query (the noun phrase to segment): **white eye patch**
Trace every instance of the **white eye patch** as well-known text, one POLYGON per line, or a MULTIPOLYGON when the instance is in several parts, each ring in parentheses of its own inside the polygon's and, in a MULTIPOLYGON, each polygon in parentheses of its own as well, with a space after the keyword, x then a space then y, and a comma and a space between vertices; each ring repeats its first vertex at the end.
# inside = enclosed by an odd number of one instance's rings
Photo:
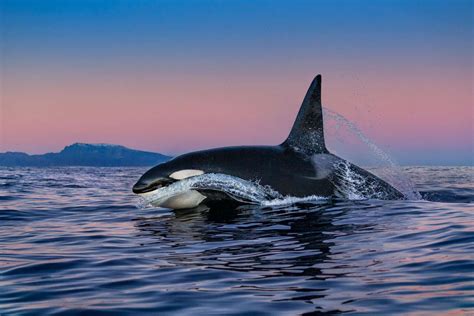
POLYGON ((204 174, 204 171, 200 170, 192 169, 183 169, 185 170, 180 170, 173 173, 169 176, 171 178, 177 180, 181 180, 185 179, 189 177, 196 176, 204 174))

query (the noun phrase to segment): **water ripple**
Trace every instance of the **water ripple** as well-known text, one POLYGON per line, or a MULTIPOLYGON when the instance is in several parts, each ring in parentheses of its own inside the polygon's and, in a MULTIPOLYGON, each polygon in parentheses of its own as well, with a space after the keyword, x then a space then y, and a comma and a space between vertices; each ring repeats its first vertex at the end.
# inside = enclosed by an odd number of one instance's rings
POLYGON ((164 209, 138 209, 129 187, 144 170, 137 168, 0 168, 0 271, 0 315, 70 315, 81 314, 108 315, 167 314, 308 315, 347 313, 368 314, 468 314, 473 312, 474 278, 474 245, 472 168, 407 168, 419 190, 433 197, 433 201, 385 201, 305 200, 289 205, 264 205, 247 207, 236 210, 204 208, 172 212, 164 209))

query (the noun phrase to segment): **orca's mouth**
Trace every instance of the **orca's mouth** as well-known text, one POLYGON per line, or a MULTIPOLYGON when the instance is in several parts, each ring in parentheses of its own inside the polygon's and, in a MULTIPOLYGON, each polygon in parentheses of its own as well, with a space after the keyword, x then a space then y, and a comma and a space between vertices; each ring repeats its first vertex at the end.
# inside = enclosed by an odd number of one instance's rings
POLYGON ((159 178, 150 183, 151 182, 145 182, 140 179, 133 187, 132 189, 133 193, 137 194, 141 194, 151 192, 161 188, 163 188, 177 181, 173 179, 169 178, 159 178))

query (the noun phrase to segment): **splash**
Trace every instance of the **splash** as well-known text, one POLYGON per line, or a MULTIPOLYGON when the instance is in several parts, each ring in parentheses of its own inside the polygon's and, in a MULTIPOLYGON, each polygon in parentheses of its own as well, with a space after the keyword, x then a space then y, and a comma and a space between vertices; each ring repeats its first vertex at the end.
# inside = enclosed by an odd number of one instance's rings
MULTIPOLYGON (((339 185, 335 187, 336 189, 336 195, 346 198, 350 200, 360 200, 372 197, 369 191, 373 191, 366 186, 368 185, 365 180, 362 176, 352 171, 349 164, 343 160, 335 166, 335 172, 338 177, 339 181, 339 185)), ((378 196, 373 196, 373 198, 378 198, 378 196)))
POLYGON ((251 204, 256 204, 260 205, 266 201, 283 198, 282 195, 268 186, 261 185, 256 181, 249 181, 236 177, 223 174, 210 173, 192 177, 179 181, 175 182, 168 186, 140 196, 141 200, 138 207, 145 207, 160 204, 160 202, 184 192, 192 190, 217 190, 228 194, 251 204))
POLYGON ((376 199, 385 200, 389 200, 393 198, 392 192, 383 187, 379 181, 375 181, 362 175, 358 172, 346 161, 342 160, 334 165, 334 174, 338 181, 335 186, 335 195, 346 199, 353 200, 376 199))
POLYGON ((140 196, 140 200, 138 204, 138 208, 146 208, 157 204, 171 197, 190 190, 217 190, 228 194, 248 203, 263 206, 279 206, 288 205, 300 202, 308 202, 313 201, 326 200, 327 198, 314 195, 305 197, 298 197, 284 196, 270 187, 262 185, 257 181, 249 181, 236 177, 224 174, 210 173, 192 177, 173 183, 170 185, 140 196))
POLYGON ((287 197, 278 198, 271 200, 262 201, 261 204, 263 206, 273 207, 278 206, 282 206, 291 205, 297 203, 311 202, 322 201, 328 200, 328 198, 320 196, 314 195, 310 195, 312 196, 301 197, 285 196, 287 197))
MULTIPOLYGON (((373 157, 379 166, 370 170, 379 177, 390 184, 402 193, 408 199, 413 200, 417 200, 421 199, 421 195, 415 190, 414 186, 408 177, 403 172, 399 165, 385 152, 373 142, 352 122, 348 120, 343 116, 338 113, 328 109, 324 108, 325 121, 332 125, 328 132, 343 144, 348 140, 344 133, 354 136, 368 148, 368 153, 373 157)), ((355 192, 350 186, 346 187, 347 192, 356 196, 361 192, 355 192)), ((351 187, 363 187, 357 183, 361 180, 356 177, 352 177, 353 180, 356 185, 351 187)), ((345 179, 350 180, 351 175, 346 172, 345 179)), ((344 171, 344 166, 339 167, 344 171)), ((366 189, 370 191, 370 186, 366 189)), ((363 194, 361 196, 368 196, 363 194)))

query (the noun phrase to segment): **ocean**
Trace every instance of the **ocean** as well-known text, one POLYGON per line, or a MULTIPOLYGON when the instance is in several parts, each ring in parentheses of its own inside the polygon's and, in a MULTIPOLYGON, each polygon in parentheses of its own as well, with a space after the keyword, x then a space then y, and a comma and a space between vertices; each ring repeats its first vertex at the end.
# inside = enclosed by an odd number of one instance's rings
POLYGON ((130 188, 146 168, 100 168, 76 167, 54 168, 4 168, 0 169, 0 315, 316 315, 340 313, 362 315, 474 315, 474 167, 403 167, 403 173, 410 177, 422 199, 393 201, 303 199, 291 204, 268 203, 237 209, 205 209, 178 211, 143 206, 130 188))

